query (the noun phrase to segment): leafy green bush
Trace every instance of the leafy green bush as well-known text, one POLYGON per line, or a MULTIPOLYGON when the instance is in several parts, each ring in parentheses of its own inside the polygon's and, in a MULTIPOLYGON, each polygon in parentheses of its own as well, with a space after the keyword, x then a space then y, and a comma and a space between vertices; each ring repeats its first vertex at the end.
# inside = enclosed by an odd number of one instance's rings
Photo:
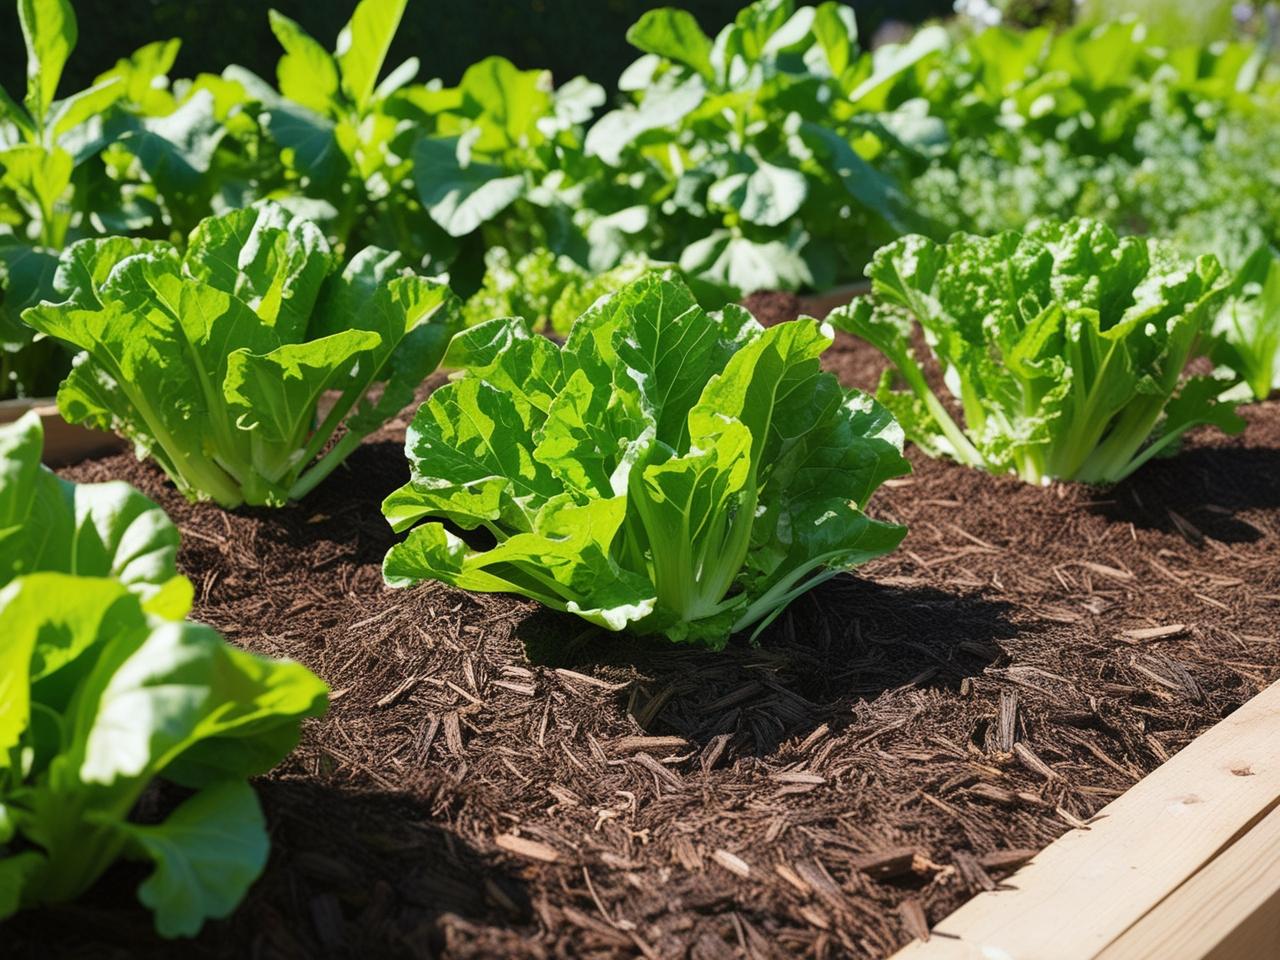
POLYGON ((795 597, 827 578, 896 547, 906 529, 868 518, 861 510, 883 480, 907 472, 900 429, 883 407, 819 370, 818 357, 831 342, 830 330, 808 318, 764 329, 742 308, 729 306, 719 315, 704 313, 680 280, 652 273, 596 304, 576 321, 562 350, 517 319, 496 319, 458 334, 446 362, 469 369, 465 376, 433 393, 412 422, 406 443, 412 480, 384 502, 384 513, 396 531, 414 528, 384 559, 384 577, 396 587, 431 578, 480 592, 516 592, 610 629, 662 634, 672 640, 722 647, 731 633, 753 627, 757 634, 795 597), (497 543, 489 549, 474 547, 438 522, 414 525, 429 516, 490 534, 497 543))
POLYGON ((524 235, 523 248, 549 242, 553 231, 571 228, 572 208, 578 204, 579 181, 588 167, 582 155, 582 125, 605 99, 603 89, 579 76, 555 89, 547 70, 521 70, 502 57, 489 57, 469 67, 456 87, 418 86, 406 91, 402 106, 403 114, 428 133, 413 146, 414 178, 420 198, 433 220, 451 237, 459 238, 504 224, 504 230, 493 234, 508 246, 516 240, 509 235, 512 222, 524 235), (506 215, 514 209, 520 216, 506 215))
POLYGON ((204 220, 192 234, 185 255, 163 242, 81 241, 67 250, 59 269, 80 278, 79 295, 66 303, 29 308, 23 318, 37 330, 85 351, 59 391, 59 409, 70 422, 117 430, 135 443, 140 454, 153 456, 188 498, 212 498, 224 506, 278 504, 304 496, 350 454, 364 437, 409 403, 418 384, 438 363, 458 322, 456 304, 445 285, 413 275, 397 275, 400 257, 372 247, 361 252, 339 274, 325 239, 314 225, 267 204, 204 220))
POLYGON ((0 920, 25 907, 74 899, 120 857, 153 862, 155 869, 139 888, 139 897, 153 912, 162 936, 194 935, 206 918, 227 916, 265 865, 268 843, 261 812, 246 778, 266 772, 294 747, 301 718, 325 711, 326 686, 299 664, 268 660, 228 646, 211 628, 180 621, 190 608, 193 587, 174 569, 179 534, 159 507, 122 482, 74 485, 40 466, 42 431, 38 416, 30 414, 0 430, 0 706, 0 920), (194 792, 161 822, 140 823, 130 819, 136 802, 160 777, 194 792))
POLYGON ((670 7, 649 11, 628 31, 628 39, 645 54, 623 73, 618 89, 633 100, 602 116, 588 132, 585 148, 612 170, 607 212, 638 208, 649 213, 644 230, 636 235, 652 255, 678 260, 684 272, 733 296, 765 288, 823 287, 859 268, 876 244, 905 227, 922 224, 896 181, 896 175, 935 150, 942 126, 913 108, 887 112, 883 97, 897 77, 946 44, 943 30, 926 28, 904 46, 886 46, 872 55, 860 52, 853 8, 832 2, 797 8, 791 0, 756 0, 713 39, 706 36, 690 14, 670 7))
POLYGON ((1103 224, 1081 219, 1044 225, 1024 236, 1010 232, 987 238, 958 234, 943 246, 921 236, 909 236, 879 251, 868 270, 877 302, 863 300, 830 316, 830 322, 870 342, 893 363, 877 394, 901 422, 907 435, 927 452, 995 472, 1014 472, 1029 483, 1055 479, 1107 484, 1124 478, 1151 457, 1168 450, 1190 427, 1210 422, 1231 433, 1244 428, 1232 405, 1216 400, 1224 385, 1209 377, 1182 378, 1184 369, 1226 295, 1228 280, 1214 257, 1184 260, 1158 241, 1118 237, 1103 224), (912 321, 918 321, 955 404, 949 405, 936 392, 912 346, 912 321), (890 388, 895 377, 906 383, 906 393, 890 388))

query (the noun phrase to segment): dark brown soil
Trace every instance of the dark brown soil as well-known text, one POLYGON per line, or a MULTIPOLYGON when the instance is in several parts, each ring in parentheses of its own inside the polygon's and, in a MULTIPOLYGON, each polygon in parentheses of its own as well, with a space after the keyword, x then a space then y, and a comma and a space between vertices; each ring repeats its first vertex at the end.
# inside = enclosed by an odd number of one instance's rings
MULTIPOLYGON (((437 584, 401 593, 383 589, 378 565, 392 539, 377 506, 405 478, 401 422, 371 441, 305 503, 285 510, 230 513, 181 500, 155 469, 119 455, 63 471, 80 481, 125 477, 162 502, 185 532, 180 562, 197 587, 196 615, 244 646, 305 661, 334 687, 330 716, 309 724, 298 752, 258 787, 274 839, 269 869, 231 920, 211 923, 195 944, 158 944, 132 894, 139 874, 117 869, 80 905, 32 913, 5 925, 6 957, 564 957, 883 957, 1100 808, 1280 674, 1280 401, 1251 407, 1242 438, 1197 434, 1179 456, 1150 464, 1120 488, 1033 487, 911 454, 916 473, 880 491, 872 511, 910 524, 903 548, 798 600, 754 649, 742 642, 717 655, 629 641, 508 597, 468 595, 437 584)), ((828 360, 849 384, 873 386, 880 363, 844 339, 828 360)))

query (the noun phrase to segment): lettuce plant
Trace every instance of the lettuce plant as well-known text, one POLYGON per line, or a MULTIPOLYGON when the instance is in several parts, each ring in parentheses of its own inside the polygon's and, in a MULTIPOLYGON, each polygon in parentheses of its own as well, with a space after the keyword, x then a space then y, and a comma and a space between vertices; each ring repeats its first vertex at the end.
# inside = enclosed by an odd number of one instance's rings
POLYGON ((206 918, 227 917, 265 866, 269 844, 261 811, 247 778, 267 772, 296 745, 300 719, 324 712, 326 686, 300 664, 269 660, 230 646, 211 628, 147 613, 142 600, 116 579, 36 572, 16 579, 0 592, 0 669, 6 693, 0 701, 0 919, 26 907, 72 900, 88 889, 116 859, 149 861, 155 868, 138 888, 139 900, 153 911, 158 933, 168 937, 195 935, 206 918), (160 777, 192 792, 163 820, 143 823, 130 818, 139 799, 160 777))
POLYGON ((1280 383, 1280 259, 1269 245, 1263 245, 1248 259, 1233 282, 1229 299, 1217 315, 1213 328, 1216 338, 1211 353, 1215 361, 1228 367, 1241 377, 1254 398, 1264 401, 1280 383))
POLYGON ((118 481, 78 485, 62 479, 41 464, 43 430, 40 417, 31 411, 12 424, 0 426, 0 587, 21 575, 37 572, 56 572, 82 576, 115 578, 140 596, 151 613, 184 611, 191 602, 190 583, 175 570, 179 533, 161 508, 129 485, 118 481))
POLYGON ((340 272, 319 228, 268 203, 204 220, 194 231, 184 255, 165 242, 130 245, 118 240, 81 241, 67 250, 60 269, 81 278, 79 295, 63 304, 32 307, 23 317, 35 329, 84 351, 58 393, 60 411, 70 421, 118 431, 134 442, 140 455, 151 455, 189 498, 211 498, 223 506, 278 504, 304 496, 350 454, 364 437, 409 403, 418 384, 437 365, 457 324, 456 302, 443 284, 413 275, 397 275, 399 256, 372 247, 361 252, 340 272))
POLYGON ((1065 223, 1048 223, 1024 236, 1010 231, 990 238, 956 234, 946 245, 913 235, 881 249, 868 269, 877 303, 862 300, 831 315, 830 322, 870 342, 892 362, 877 395, 899 418, 908 437, 929 453, 995 472, 1013 472, 1030 483, 1055 479, 1107 484, 1125 478, 1151 457, 1166 451, 1192 426, 1212 423, 1231 433, 1244 427, 1232 404, 1217 401, 1222 385, 1210 377, 1183 378, 1184 369, 1227 291, 1224 271, 1212 256, 1185 261, 1160 241, 1117 237, 1107 226, 1079 218, 1065 223), (912 345, 912 320, 918 321, 954 404, 939 397, 912 345), (890 388, 895 377, 906 383, 905 393, 890 388))
POLYGON ((651 273, 593 305, 574 325, 562 349, 518 319, 494 319, 456 336, 446 362, 468 368, 465 375, 433 393, 415 417, 406 442, 412 480, 385 500, 383 511, 396 531, 411 530, 383 561, 386 582, 401 587, 430 577, 475 592, 516 592, 610 629, 662 634, 671 640, 722 647, 733 631, 764 628, 796 596, 840 572, 897 547, 906 529, 864 515, 869 496, 886 479, 907 472, 900 429, 886 410, 868 396, 844 389, 819 367, 819 356, 831 342, 831 330, 808 318, 764 329, 740 306, 708 315, 674 276, 651 273), (475 546, 439 521, 492 537, 492 547, 475 546))
POLYGON ((160 508, 123 482, 73 485, 41 466, 41 419, 29 414, 0 430, 0 733, 0 920, 25 907, 68 900, 82 893, 118 858, 150 860, 156 869, 138 890, 164 936, 195 934, 206 917, 226 917, 265 865, 267 841, 260 810, 245 778, 266 772, 294 746, 300 718, 324 712, 326 687, 301 665, 264 659, 233 648, 207 627, 181 622, 191 605, 192 585, 174 568, 179 533, 160 508), (130 816, 141 795, 160 777, 195 791, 160 823, 135 823, 130 816))

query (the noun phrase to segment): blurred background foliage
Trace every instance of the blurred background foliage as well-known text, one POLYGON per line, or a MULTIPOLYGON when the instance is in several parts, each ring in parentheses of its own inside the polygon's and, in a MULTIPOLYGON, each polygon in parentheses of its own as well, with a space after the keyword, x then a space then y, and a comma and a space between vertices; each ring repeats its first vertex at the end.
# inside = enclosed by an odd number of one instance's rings
MULTIPOLYGON (((456 84, 467 66, 491 54, 501 54, 523 68, 549 68, 558 83, 581 73, 611 89, 621 71, 637 56, 625 38, 626 29, 648 9, 675 4, 691 11, 711 36, 736 15, 743 0, 413 0, 409 5, 387 61, 393 64, 415 55, 423 62, 419 79, 440 78, 448 84, 456 84)), ((63 90, 83 89, 124 54, 150 42, 177 37, 183 42, 172 76, 192 76, 200 72, 218 73, 229 63, 240 64, 271 80, 281 50, 268 25, 267 10, 271 6, 297 21, 328 48, 351 14, 353 0, 75 0, 76 14, 83 28, 75 53, 64 74, 63 90)), ((952 0, 853 0, 862 34, 868 39, 889 19, 913 23, 952 12, 952 0)), ((12 2, 0 8, 0 84, 10 91, 23 89, 25 53, 12 2)))

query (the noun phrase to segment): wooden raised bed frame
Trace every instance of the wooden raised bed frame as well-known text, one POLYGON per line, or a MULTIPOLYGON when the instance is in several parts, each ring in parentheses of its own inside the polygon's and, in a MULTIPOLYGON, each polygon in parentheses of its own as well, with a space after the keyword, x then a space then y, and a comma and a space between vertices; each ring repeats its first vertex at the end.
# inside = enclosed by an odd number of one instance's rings
POLYGON ((122 449, 123 442, 114 435, 67 423, 60 415, 53 397, 33 400, 14 400, 0 401, 0 424, 12 423, 30 411, 35 411, 41 418, 44 428, 44 462, 51 467, 69 465, 93 456, 122 449))
POLYGON ((1280 956, 1280 683, 1275 683, 1211 729, 1100 812, 1086 829, 1071 831, 1045 849, 995 891, 980 894, 936 926, 928 942, 917 941, 895 954, 895 960, 1116 960, 1203 958, 1249 960, 1280 956))

